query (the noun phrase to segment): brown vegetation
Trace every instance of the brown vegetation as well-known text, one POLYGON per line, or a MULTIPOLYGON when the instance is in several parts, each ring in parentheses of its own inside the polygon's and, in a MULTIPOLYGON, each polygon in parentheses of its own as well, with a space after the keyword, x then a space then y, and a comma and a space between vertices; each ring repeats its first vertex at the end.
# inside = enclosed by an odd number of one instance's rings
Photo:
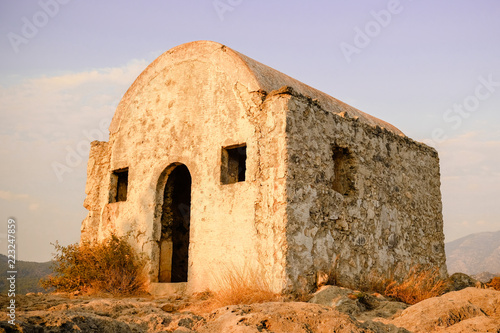
MULTIPOLYGON (((338 284, 340 283, 332 284, 342 287, 361 290, 365 292, 378 293, 404 303, 412 305, 429 298, 439 296, 445 293, 449 288, 449 281, 441 277, 438 268, 432 268, 416 265, 411 268, 403 279, 397 280, 392 277, 385 277, 375 271, 369 272, 358 286, 338 284)), ((331 276, 336 276, 334 271, 330 273, 330 283, 332 279, 331 276)))
POLYGON ((486 284, 487 286, 496 290, 499 290, 500 292, 500 276, 496 276, 498 277, 494 277, 491 281, 486 284))
POLYGON ((246 267, 239 269, 232 267, 227 269, 220 275, 216 279, 218 286, 217 290, 214 295, 215 301, 218 306, 260 303, 280 300, 281 298, 279 294, 273 292, 269 281, 260 270, 246 267))
POLYGON ((431 269, 427 269, 416 266, 411 268, 406 277, 401 283, 393 280, 388 282, 383 293, 387 296, 392 297, 399 301, 412 305, 429 298, 439 296, 445 293, 448 287, 448 283, 446 280, 442 279, 437 268, 431 269))
POLYGON ((53 288, 60 292, 71 292, 78 291, 89 294, 106 292, 118 295, 123 295, 139 293, 146 289, 146 284, 143 272, 143 261, 138 256, 124 237, 119 237, 112 235, 105 242, 94 244, 86 243, 63 246, 55 244, 56 253, 54 254, 53 267, 54 274, 41 281, 41 285, 46 289, 53 288))

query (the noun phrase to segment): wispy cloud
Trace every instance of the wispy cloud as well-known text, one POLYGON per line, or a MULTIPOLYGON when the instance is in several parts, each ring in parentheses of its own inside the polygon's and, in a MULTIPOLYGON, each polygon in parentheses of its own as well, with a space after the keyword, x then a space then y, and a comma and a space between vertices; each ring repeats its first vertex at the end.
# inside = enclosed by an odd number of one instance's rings
POLYGON ((34 211, 39 209, 40 208, 40 204, 38 203, 33 203, 31 204, 30 204, 28 208, 30 211, 34 211))
POLYGON ((4 200, 12 204, 13 203, 19 203, 25 205, 27 205, 27 208, 32 211, 36 210, 40 207, 40 203, 37 200, 37 199, 28 194, 24 193, 14 193, 10 191, 2 190, 0 190, 0 200, 4 200))
MULTIPOLYGON (((85 136, 85 131, 90 131, 103 126, 103 120, 109 122, 119 101, 124 93, 140 73, 147 65, 146 60, 134 60, 121 67, 96 69, 78 73, 68 73, 60 76, 31 78, 9 86, 0 86, 0 137, 3 143, 0 151, 5 157, 0 169, 15 170, 23 169, 27 163, 32 166, 36 165, 43 168, 50 168, 51 163, 58 160, 64 160, 69 149, 77 150, 76 144, 83 140, 90 141, 85 136)), ((88 152, 89 141, 86 146, 81 143, 77 151, 87 150, 82 159, 83 160, 88 152)), ((107 139, 108 132, 106 127, 102 136, 103 140, 107 139)), ((55 180, 53 173, 50 180, 55 180)))
POLYGON ((43 77, 30 79, 26 81, 27 85, 31 85, 42 89, 45 91, 61 91, 73 89, 79 89, 88 84, 97 84, 101 83, 110 84, 121 86, 132 81, 145 69, 148 64, 145 60, 132 60, 129 63, 122 67, 106 68, 96 69, 88 71, 68 74, 50 77, 43 77))
POLYGON ((107 114, 112 114, 121 97, 128 87, 147 65, 146 60, 135 60, 122 67, 97 69, 78 73, 70 73, 58 76, 27 79, 15 85, 0 87, 0 104, 3 111, 0 115, 0 134, 6 134, 16 137, 21 140, 37 141, 42 140, 49 142, 60 140, 64 137, 74 139, 75 130, 79 130, 94 123, 107 114))
POLYGON ((476 132, 469 132, 443 142, 440 149, 440 153, 442 168, 446 173, 445 177, 456 177, 460 178, 472 176, 491 177, 495 178, 499 176, 500 156, 500 136, 496 133, 474 131, 476 132))
POLYGON ((7 200, 7 201, 20 200, 24 200, 29 199, 29 195, 27 194, 18 194, 7 191, 0 190, 0 199, 7 200))
POLYGON ((25 79, 9 85, 0 85, 0 155, 2 159, 0 166, 0 172, 3 176, 0 180, 0 209, 10 216, 19 217, 19 234, 23 237, 22 242, 25 246, 26 254, 32 260, 46 260, 50 250, 47 239, 51 241, 57 239, 63 244, 75 243, 78 239, 81 221, 86 214, 82 206, 85 193, 86 167, 88 156, 89 134, 99 128, 103 140, 107 139, 108 132, 103 120, 111 120, 117 105, 125 92, 149 62, 142 60, 134 60, 121 67, 97 69, 76 73, 25 79), (81 163, 72 167, 72 171, 64 175, 64 182, 59 182, 52 168, 54 162, 65 163, 68 152, 68 148, 79 152, 81 163), (36 248, 44 249, 43 257, 39 250, 32 252, 36 248))

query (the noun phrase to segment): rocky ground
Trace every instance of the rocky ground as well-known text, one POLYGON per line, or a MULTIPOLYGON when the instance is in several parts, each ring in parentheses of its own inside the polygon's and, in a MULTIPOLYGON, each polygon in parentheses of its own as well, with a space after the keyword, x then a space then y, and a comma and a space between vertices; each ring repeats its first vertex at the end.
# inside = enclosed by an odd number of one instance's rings
POLYGON ((16 326, 9 325, 6 309, 9 299, 4 295, 0 295, 0 332, 201 332, 302 332, 306 333, 321 332, 500 332, 500 291, 470 287, 459 291, 450 292, 440 297, 428 299, 412 306, 389 300, 378 294, 368 294, 333 286, 324 286, 307 302, 275 302, 246 305, 235 305, 215 308, 209 297, 202 295, 195 299, 175 298, 156 298, 149 296, 130 298, 116 298, 81 296, 58 294, 16 295, 16 326))

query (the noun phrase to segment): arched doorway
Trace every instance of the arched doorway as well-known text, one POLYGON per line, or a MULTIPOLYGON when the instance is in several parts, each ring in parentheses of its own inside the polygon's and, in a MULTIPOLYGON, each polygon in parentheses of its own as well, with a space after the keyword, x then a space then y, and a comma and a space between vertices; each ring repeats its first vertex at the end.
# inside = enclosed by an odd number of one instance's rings
POLYGON ((169 175, 164 188, 161 221, 160 256, 158 282, 187 282, 189 245, 191 190, 191 176, 188 168, 181 164, 176 166, 169 175))

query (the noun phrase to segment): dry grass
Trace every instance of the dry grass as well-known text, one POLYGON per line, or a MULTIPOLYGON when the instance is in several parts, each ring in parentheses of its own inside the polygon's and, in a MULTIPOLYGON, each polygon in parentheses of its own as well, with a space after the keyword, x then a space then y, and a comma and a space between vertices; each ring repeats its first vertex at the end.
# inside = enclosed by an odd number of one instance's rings
POLYGON ((440 276, 439 269, 416 265, 412 267, 403 279, 399 280, 394 279, 392 275, 388 277, 382 275, 376 271, 369 272, 359 285, 354 286, 350 285, 336 285, 349 288, 360 288, 361 291, 372 293, 374 292, 394 299, 412 305, 429 298, 439 296, 445 293, 449 288, 449 281, 440 276))
POLYGON ((68 292, 78 291, 89 294, 104 293, 110 293, 116 295, 130 295, 144 292, 146 288, 146 279, 143 273, 144 263, 130 246, 125 237, 112 236, 104 242, 96 244, 85 243, 81 244, 73 244, 66 246, 55 244, 56 253, 54 255, 53 266, 54 274, 41 281, 41 285, 46 289, 53 288, 57 291, 68 292))
POLYGON ((188 311, 195 314, 200 315, 204 315, 212 312, 220 306, 215 297, 214 293, 209 291, 199 293, 195 293, 190 296, 187 302, 181 305, 178 309, 180 311, 188 311))
POLYGON ((389 278, 382 276, 375 271, 371 271, 371 272, 367 274, 366 278, 363 279, 363 286, 362 290, 366 292, 375 292, 381 294, 385 294, 386 292, 387 286, 396 281, 392 278, 393 277, 389 278))
POLYGON ((494 277, 491 281, 486 284, 487 286, 496 290, 499 290, 500 292, 500 276, 496 276, 498 277, 494 277))
POLYGON ((388 281, 383 294, 408 304, 415 304, 423 300, 433 297, 439 296, 445 293, 448 287, 448 283, 446 280, 442 279, 437 268, 428 269, 415 266, 410 269, 410 271, 402 282, 393 281, 388 281))
POLYGON ((215 279, 218 286, 214 295, 215 304, 219 306, 260 303, 281 300, 281 295, 273 292, 271 286, 270 281, 266 279, 261 270, 245 267, 238 269, 234 267, 230 267, 225 270, 215 279))

